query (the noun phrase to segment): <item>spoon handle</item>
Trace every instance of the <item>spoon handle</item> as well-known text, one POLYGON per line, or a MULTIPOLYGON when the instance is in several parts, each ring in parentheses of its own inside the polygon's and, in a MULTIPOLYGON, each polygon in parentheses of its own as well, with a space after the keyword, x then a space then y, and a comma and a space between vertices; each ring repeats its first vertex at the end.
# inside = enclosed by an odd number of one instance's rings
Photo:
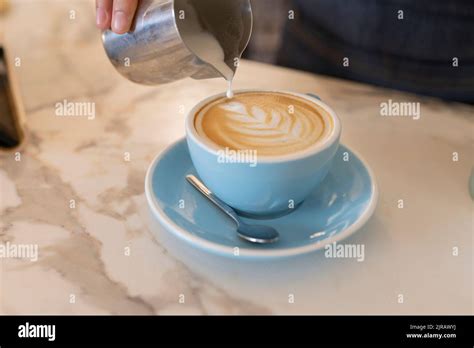
POLYGON ((212 193, 198 178, 193 175, 187 175, 186 177, 187 181, 191 184, 200 192, 220 209, 235 221, 240 226, 240 220, 238 216, 234 210, 229 206, 212 193))

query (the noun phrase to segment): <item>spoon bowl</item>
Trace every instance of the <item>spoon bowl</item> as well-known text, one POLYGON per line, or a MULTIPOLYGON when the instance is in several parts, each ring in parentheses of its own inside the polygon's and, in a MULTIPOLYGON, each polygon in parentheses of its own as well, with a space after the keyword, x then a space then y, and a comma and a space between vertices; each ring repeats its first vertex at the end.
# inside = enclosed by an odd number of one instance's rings
POLYGON ((268 226, 262 225, 250 225, 241 223, 238 227, 237 232, 239 236, 243 239, 253 243, 264 244, 270 244, 276 242, 279 238, 279 233, 273 228, 268 226))

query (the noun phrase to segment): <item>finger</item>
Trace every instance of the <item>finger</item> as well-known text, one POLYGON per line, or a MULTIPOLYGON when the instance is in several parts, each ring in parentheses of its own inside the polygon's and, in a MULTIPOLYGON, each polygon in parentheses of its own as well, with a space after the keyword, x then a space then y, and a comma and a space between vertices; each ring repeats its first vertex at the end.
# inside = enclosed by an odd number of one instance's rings
POLYGON ((105 30, 105 29, 109 29, 111 25, 112 15, 112 6, 113 0, 96 0, 96 24, 98 28, 105 30))
POLYGON ((115 0, 113 4, 113 10, 112 29, 115 33, 120 34, 126 33, 130 28, 137 6, 138 0, 115 0))

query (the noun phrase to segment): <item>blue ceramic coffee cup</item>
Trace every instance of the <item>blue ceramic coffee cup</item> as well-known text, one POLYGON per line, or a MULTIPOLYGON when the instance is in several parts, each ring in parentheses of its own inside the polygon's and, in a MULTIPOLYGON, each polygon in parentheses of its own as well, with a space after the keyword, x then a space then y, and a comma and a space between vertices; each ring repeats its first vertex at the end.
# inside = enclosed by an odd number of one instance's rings
POLYGON ((326 136, 305 150, 287 155, 263 157, 257 156, 255 162, 251 161, 237 162, 230 158, 227 162, 226 157, 235 155, 212 146, 199 135, 195 127, 195 119, 198 112, 204 107, 213 101, 225 97, 224 93, 210 97, 197 104, 188 114, 186 120, 186 137, 191 159, 199 176, 204 183, 212 192, 229 205, 241 213, 256 217, 267 217, 278 216, 293 210, 319 185, 326 176, 331 166, 332 161, 337 151, 341 134, 341 123, 333 110, 321 101, 309 95, 282 91, 256 90, 241 90, 235 94, 250 92, 281 93, 305 99, 314 104, 316 108, 324 110, 324 122, 327 132, 326 136))

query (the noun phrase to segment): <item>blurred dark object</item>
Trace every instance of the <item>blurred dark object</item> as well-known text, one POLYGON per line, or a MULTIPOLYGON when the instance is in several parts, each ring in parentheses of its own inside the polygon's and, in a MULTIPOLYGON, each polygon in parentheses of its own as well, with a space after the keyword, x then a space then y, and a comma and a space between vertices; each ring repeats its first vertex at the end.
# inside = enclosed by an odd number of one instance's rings
POLYGON ((279 53, 278 63, 285 66, 349 79, 462 102, 474 103, 474 1, 460 0, 443 1, 437 0, 351 0, 294 0, 296 18, 287 22, 282 46, 279 53), (348 65, 344 66, 344 58, 348 58, 348 65))
POLYGON ((252 37, 244 54, 244 58, 250 59, 272 64, 276 64, 278 50, 281 44, 283 30, 288 18, 288 13, 292 0, 253 0, 252 3, 253 17, 254 17, 252 37))
POLYGON ((245 58, 348 79, 456 101, 474 103, 474 0, 468 0, 305 0, 252 0, 254 14, 254 31, 245 58), (289 11, 294 11, 294 19, 289 19, 289 11))
POLYGON ((18 147, 20 145, 22 138, 22 132, 19 126, 19 121, 13 99, 8 73, 6 60, 3 48, 0 47, 0 148, 5 148, 10 149, 18 147))

